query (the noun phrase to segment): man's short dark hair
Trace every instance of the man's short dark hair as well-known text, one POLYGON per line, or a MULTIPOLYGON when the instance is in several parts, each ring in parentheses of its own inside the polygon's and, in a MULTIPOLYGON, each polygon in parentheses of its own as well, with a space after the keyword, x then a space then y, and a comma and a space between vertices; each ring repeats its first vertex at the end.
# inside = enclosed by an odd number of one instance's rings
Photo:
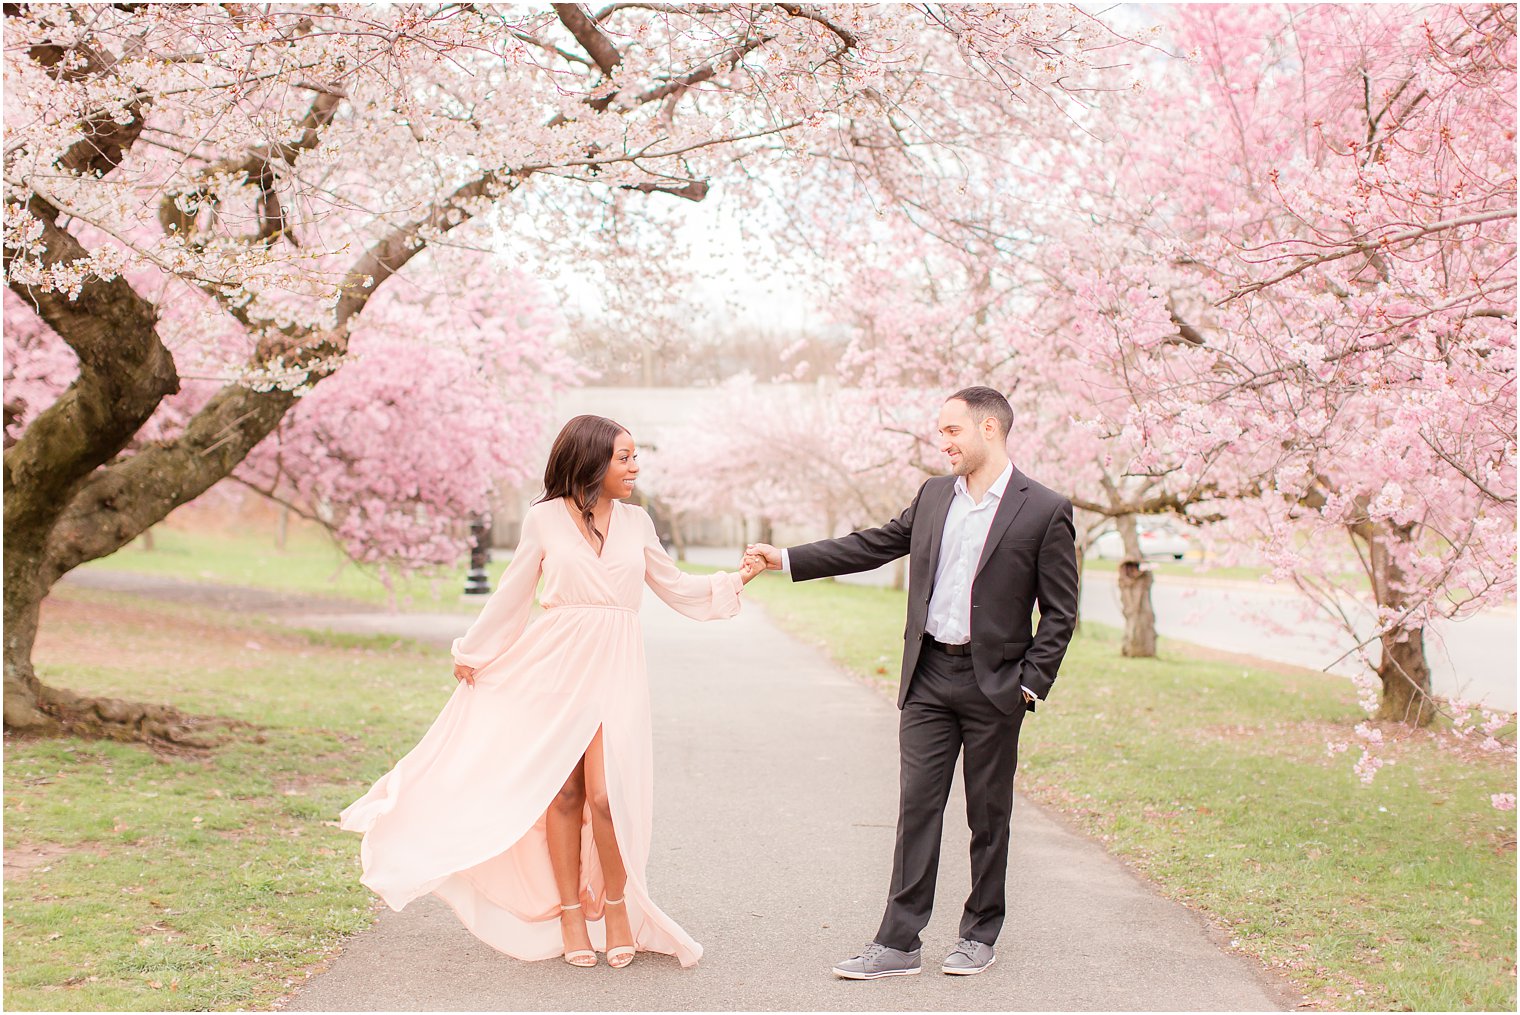
POLYGON ((994 389, 984 386, 973 386, 962 389, 949 397, 953 400, 961 400, 967 405, 976 424, 980 426, 981 422, 990 416, 996 420, 1002 431, 1002 436, 1006 439, 1011 432, 1013 414, 1010 404, 1002 394, 994 389))

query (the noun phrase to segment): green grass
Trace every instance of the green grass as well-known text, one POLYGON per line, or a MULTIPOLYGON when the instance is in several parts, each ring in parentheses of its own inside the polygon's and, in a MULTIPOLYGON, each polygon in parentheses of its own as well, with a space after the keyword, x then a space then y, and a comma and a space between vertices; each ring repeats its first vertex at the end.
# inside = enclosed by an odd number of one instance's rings
POLYGON ((77 690, 174 704, 188 710, 237 718, 256 724, 208 755, 159 756, 142 747, 104 742, 7 740, 4 778, 6 873, 4 892, 5 1006, 11 1010, 166 1010, 268 1008, 296 978, 373 919, 372 895, 358 883, 357 836, 336 829, 335 815, 396 760, 453 685, 445 653, 389 638, 311 635, 239 620, 233 615, 97 592, 63 589, 47 601, 36 657, 42 679, 77 690))
MULTIPOLYGON (((1020 753, 1020 791, 1058 808, 1159 884, 1167 895, 1208 913, 1242 949, 1295 980, 1318 1006, 1359 1010, 1515 1010, 1516 813, 1494 811, 1488 795, 1515 790, 1514 762, 1442 748, 1424 731, 1397 741, 1387 753, 1397 760, 1366 787, 1352 773, 1353 753, 1329 758, 1326 740, 1352 740, 1351 727, 1361 719, 1349 683, 1310 671, 1247 669, 1190 646, 1163 641, 1157 660, 1123 660, 1114 630, 1089 623, 1074 641, 1051 698, 1025 726, 1020 753)), ((841 665, 891 691, 896 687, 904 610, 903 593, 823 582, 796 585, 768 575, 747 589, 785 627, 825 647, 841 665)))

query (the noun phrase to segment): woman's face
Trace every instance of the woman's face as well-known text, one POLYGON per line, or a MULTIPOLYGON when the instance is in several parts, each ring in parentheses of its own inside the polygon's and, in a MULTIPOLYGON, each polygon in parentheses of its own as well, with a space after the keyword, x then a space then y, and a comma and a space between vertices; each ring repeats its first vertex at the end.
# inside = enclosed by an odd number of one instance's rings
POLYGON ((602 495, 609 499, 626 499, 632 495, 639 469, 635 444, 630 434, 623 432, 616 438, 610 463, 602 487, 602 495))

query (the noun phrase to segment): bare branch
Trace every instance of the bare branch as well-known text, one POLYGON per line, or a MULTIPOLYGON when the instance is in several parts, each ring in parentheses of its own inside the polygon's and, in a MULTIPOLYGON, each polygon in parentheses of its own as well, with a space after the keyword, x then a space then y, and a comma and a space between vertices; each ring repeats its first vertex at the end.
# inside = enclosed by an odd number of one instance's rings
POLYGON ((1354 241, 1324 254, 1306 258, 1268 278, 1252 282, 1233 290, 1215 305, 1223 305, 1244 295, 1264 289, 1301 273, 1309 268, 1360 253, 1367 254, 1398 244, 1454 228, 1515 217, 1518 209, 1513 207, 1481 212, 1419 226, 1372 240, 1354 241))

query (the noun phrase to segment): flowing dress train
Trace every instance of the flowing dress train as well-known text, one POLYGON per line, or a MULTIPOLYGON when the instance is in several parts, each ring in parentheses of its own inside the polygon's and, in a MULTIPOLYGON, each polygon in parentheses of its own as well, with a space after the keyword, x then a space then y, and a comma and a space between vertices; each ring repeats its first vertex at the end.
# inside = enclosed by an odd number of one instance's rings
MULTIPOLYGON (((454 659, 477 670, 475 687, 460 683, 423 739, 365 794, 341 813, 341 827, 362 833, 362 881, 395 910, 431 891, 446 901, 470 931, 493 948, 522 959, 539 960, 562 954, 557 893, 547 847, 545 812, 600 727, 613 822, 628 878, 625 899, 637 949, 672 954, 686 967, 698 962, 702 947, 653 903, 645 884, 653 818, 651 713, 639 609, 645 583, 677 612, 701 621, 737 614, 743 582, 738 574, 687 575, 666 556, 645 510, 616 501, 600 556, 582 534, 565 499, 554 499, 531 506, 524 520, 519 546, 497 589, 467 633, 453 644, 454 659), (528 623, 540 576, 542 615, 528 623)), ((580 896, 594 948, 605 951, 604 888, 587 806, 583 820, 580 896)))

